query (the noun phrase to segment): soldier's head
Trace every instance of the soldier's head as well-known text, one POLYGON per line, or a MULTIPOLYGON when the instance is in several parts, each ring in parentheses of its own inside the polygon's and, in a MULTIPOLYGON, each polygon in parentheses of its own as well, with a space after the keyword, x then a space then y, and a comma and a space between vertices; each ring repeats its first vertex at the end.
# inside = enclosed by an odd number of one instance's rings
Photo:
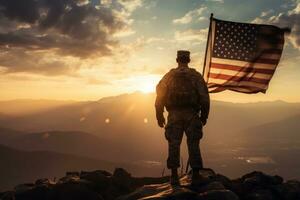
POLYGON ((177 52, 177 56, 176 60, 179 65, 187 65, 190 61, 190 52, 185 50, 178 50, 177 52))

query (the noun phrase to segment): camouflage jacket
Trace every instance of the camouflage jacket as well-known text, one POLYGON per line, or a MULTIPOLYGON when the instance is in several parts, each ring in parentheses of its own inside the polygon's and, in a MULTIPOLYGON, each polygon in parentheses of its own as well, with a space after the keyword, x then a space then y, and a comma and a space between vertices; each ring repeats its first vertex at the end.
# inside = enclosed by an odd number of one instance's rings
MULTIPOLYGON (((186 70, 186 71, 189 75, 190 79, 194 82, 196 86, 197 92, 199 95, 199 107, 201 109, 196 112, 201 111, 201 118, 203 119, 207 119, 209 114, 210 102, 209 96, 208 89, 202 75, 193 68, 186 68, 182 69, 182 68, 179 70, 186 70)), ((164 76, 160 81, 156 87, 156 92, 157 94, 155 103, 156 113, 157 116, 162 116, 165 106, 168 111, 170 110, 166 104, 166 96, 168 88, 168 83, 174 74, 179 68, 174 68, 164 75, 164 76)))

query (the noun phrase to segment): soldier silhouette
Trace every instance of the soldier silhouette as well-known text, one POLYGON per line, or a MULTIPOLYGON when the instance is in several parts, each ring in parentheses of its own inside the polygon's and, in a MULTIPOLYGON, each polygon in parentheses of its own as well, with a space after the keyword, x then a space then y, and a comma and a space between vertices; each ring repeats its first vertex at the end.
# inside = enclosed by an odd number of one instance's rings
POLYGON ((189 162, 192 169, 192 184, 197 184, 203 181, 203 177, 200 176, 199 171, 203 166, 199 143, 203 135, 202 128, 206 124, 209 112, 210 103, 208 91, 206 84, 201 74, 194 69, 189 67, 188 64, 190 61, 190 51, 179 50, 177 53, 177 59, 178 67, 170 70, 160 81, 156 87, 156 92, 157 94, 155 104, 157 121, 159 126, 165 129, 165 136, 168 142, 168 153, 167 166, 171 171, 171 175, 170 182, 172 186, 180 185, 177 169, 180 167, 180 147, 184 131, 187 137, 187 141, 189 157, 189 162), (167 125, 163 113, 165 107, 168 112, 167 125))

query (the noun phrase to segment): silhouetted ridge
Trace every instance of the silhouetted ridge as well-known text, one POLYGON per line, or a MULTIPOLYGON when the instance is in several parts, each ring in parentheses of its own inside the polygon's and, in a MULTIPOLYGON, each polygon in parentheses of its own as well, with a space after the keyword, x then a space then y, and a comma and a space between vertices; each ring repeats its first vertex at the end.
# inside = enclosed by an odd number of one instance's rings
POLYGON ((295 180, 285 181, 279 176, 272 176, 256 171, 245 175, 240 178, 232 180, 220 174, 216 174, 212 169, 200 170, 201 175, 208 178, 206 182, 200 185, 191 187, 190 182, 190 175, 183 176, 180 180, 182 187, 172 188, 168 182, 169 177, 163 177, 155 178, 145 177, 141 178, 133 177, 128 172, 121 168, 117 168, 113 173, 104 170, 73 172, 67 172, 65 176, 58 180, 38 179, 33 183, 21 184, 16 186, 13 191, 8 191, 0 193, 0 199, 7 200, 39 200, 43 199, 50 200, 77 200, 81 199, 88 200, 134 200, 138 199, 165 200, 236 200, 300 200, 300 182, 295 180))

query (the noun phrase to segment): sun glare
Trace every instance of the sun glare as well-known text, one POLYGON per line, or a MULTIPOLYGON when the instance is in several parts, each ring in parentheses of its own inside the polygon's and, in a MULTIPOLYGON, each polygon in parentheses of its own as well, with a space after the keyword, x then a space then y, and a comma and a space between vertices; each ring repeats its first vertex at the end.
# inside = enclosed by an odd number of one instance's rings
POLYGON ((131 77, 120 82, 121 84, 128 85, 128 88, 132 91, 139 91, 145 93, 150 93, 155 91, 155 88, 157 84, 161 77, 156 75, 149 75, 145 76, 139 76, 131 77))
POLYGON ((155 91, 156 84, 158 83, 159 79, 158 77, 154 76, 144 76, 146 77, 142 77, 138 78, 137 82, 139 82, 137 90, 138 90, 144 93, 150 93, 155 91))

